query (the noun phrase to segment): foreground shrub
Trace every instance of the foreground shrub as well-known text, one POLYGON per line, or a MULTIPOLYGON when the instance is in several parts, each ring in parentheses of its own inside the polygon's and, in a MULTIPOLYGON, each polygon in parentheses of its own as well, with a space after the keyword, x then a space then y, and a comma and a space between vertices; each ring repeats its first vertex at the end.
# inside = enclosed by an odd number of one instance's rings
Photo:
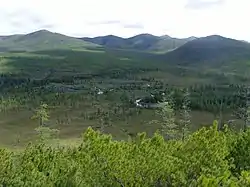
POLYGON ((73 148, 61 147, 54 148, 42 143, 27 146, 25 150, 18 155, 5 150, 0 150, 0 182, 2 186, 71 186, 92 186, 96 187, 107 186, 176 186, 250 186, 249 155, 249 143, 250 135, 249 131, 239 133, 236 137, 233 133, 229 133, 225 131, 218 131, 216 122, 214 125, 208 128, 203 128, 191 135, 183 141, 179 140, 165 140, 157 131, 152 138, 147 138, 145 133, 138 134, 132 141, 116 141, 112 139, 111 135, 102 134, 89 128, 83 135, 83 140, 81 145, 73 148))

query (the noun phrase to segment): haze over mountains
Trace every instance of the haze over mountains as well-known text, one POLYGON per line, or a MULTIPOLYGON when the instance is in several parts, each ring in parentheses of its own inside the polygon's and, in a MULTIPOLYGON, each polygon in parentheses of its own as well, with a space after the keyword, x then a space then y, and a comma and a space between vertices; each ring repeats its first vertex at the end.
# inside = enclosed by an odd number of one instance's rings
POLYGON ((86 37, 82 38, 76 38, 67 36, 57 33, 53 33, 46 30, 41 30, 26 35, 22 35, 0 36, 0 52, 17 51, 33 51, 57 49, 65 49, 70 50, 79 49, 94 48, 98 47, 138 51, 149 52, 160 52, 164 54, 159 56, 164 60, 181 64, 190 63, 218 61, 250 60, 250 44, 246 42, 215 35, 200 38, 192 37, 181 39, 171 37, 167 35, 163 36, 156 36, 149 34, 142 34, 127 38, 123 38, 112 35, 102 36, 91 38, 86 37))

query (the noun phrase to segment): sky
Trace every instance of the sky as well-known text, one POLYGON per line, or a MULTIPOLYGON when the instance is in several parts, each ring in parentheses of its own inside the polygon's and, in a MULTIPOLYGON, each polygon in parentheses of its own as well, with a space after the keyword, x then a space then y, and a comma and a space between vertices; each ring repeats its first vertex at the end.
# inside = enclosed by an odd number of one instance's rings
POLYGON ((129 37, 137 34, 148 33, 159 36, 162 35, 169 35, 173 37, 182 38, 193 36, 200 37, 216 34, 237 39, 250 41, 250 26, 249 22, 250 12, 250 0, 1 0, 0 5, 0 35, 24 34, 43 29, 71 36, 80 37, 90 37, 107 35, 111 34, 123 37, 129 37))

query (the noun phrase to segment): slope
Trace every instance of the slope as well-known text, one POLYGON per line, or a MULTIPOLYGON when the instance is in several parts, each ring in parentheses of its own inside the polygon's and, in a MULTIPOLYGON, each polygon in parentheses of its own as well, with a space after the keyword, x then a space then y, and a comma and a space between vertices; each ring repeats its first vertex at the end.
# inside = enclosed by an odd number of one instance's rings
POLYGON ((104 47, 109 48, 128 49, 132 50, 136 50, 152 52, 164 52, 175 49, 176 48, 180 46, 193 39, 195 39, 193 37, 187 38, 182 39, 172 38, 168 36, 156 36, 149 34, 141 34, 128 38, 123 38, 116 36, 112 35, 102 36, 91 38, 81 38, 82 40, 104 46, 104 47))
POLYGON ((8 47, 10 43, 9 41, 13 41, 19 37, 23 35, 10 35, 8 36, 0 36, 0 52, 5 52, 9 51, 9 47, 8 47))
POLYGON ((81 40, 71 37, 66 36, 61 34, 55 33, 50 32, 46 30, 41 30, 25 35, 16 35, 2 38, 2 40, 0 40, 0 51, 2 49, 1 48, 10 51, 14 51, 18 50, 27 51, 45 50, 52 49, 79 49, 87 47, 97 47, 98 45, 88 42, 84 42, 81 40))
POLYGON ((126 39, 127 43, 131 46, 131 49, 142 50, 148 50, 149 48, 160 40, 160 37, 155 36, 150 34, 139 34, 141 35, 137 35, 133 37, 131 37, 126 39))
POLYGON ((120 37, 112 35, 108 35, 106 36, 102 36, 91 38, 87 37, 81 38, 82 40, 93 43, 104 46, 110 48, 126 48, 126 40, 120 37))
POLYGON ((183 45, 188 42, 193 40, 197 38, 196 37, 192 37, 180 39, 178 38, 173 38, 167 35, 159 37, 162 38, 148 49, 148 50, 158 52, 167 52, 175 49, 183 45))
POLYGON ((166 61, 183 65, 188 65, 200 63, 206 64, 213 63, 219 65, 230 62, 237 61, 237 62, 250 60, 250 44, 240 41, 216 35, 209 36, 200 38, 190 41, 178 48, 173 51, 166 54, 162 56, 166 61))

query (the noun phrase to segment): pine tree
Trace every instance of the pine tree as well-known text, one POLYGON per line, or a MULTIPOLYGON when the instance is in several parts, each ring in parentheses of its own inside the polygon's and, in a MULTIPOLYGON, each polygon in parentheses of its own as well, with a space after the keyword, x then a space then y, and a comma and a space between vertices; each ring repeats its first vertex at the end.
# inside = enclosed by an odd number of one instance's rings
POLYGON ((41 104, 39 108, 35 111, 35 113, 32 117, 32 119, 38 119, 39 121, 39 126, 44 126, 45 124, 45 122, 49 121, 48 105, 46 104, 41 104))
POLYGON ((184 94, 182 107, 181 112, 181 118, 180 122, 182 131, 182 140, 184 140, 189 132, 191 123, 190 109, 189 105, 190 107, 190 95, 188 89, 186 89, 185 91, 184 89, 184 94))
POLYGON ((245 126, 244 130, 245 130, 250 127, 250 87, 247 87, 246 96, 246 117, 245 126))
POLYGON ((45 124, 45 122, 49 121, 48 105, 46 104, 41 104, 40 106, 35 112, 34 116, 32 116, 32 119, 38 119, 39 121, 39 125, 35 130, 39 135, 39 140, 43 142, 46 141, 47 141, 57 136, 59 132, 59 130, 55 129, 51 129, 50 127, 46 127, 45 124))
POLYGON ((162 103, 161 104, 160 108, 158 109, 156 113, 160 116, 160 121, 157 122, 161 124, 161 131, 162 135, 168 139, 172 139, 177 138, 179 134, 179 130, 175 120, 174 104, 173 103, 171 97, 168 98, 163 100, 165 101, 162 103))
POLYGON ((250 95, 250 88, 248 87, 244 87, 242 91, 242 92, 239 93, 238 97, 242 98, 243 102, 243 106, 241 106, 235 111, 234 115, 240 119, 244 121, 244 125, 242 129, 245 131, 249 126, 250 128, 250 97, 249 99, 250 95))

